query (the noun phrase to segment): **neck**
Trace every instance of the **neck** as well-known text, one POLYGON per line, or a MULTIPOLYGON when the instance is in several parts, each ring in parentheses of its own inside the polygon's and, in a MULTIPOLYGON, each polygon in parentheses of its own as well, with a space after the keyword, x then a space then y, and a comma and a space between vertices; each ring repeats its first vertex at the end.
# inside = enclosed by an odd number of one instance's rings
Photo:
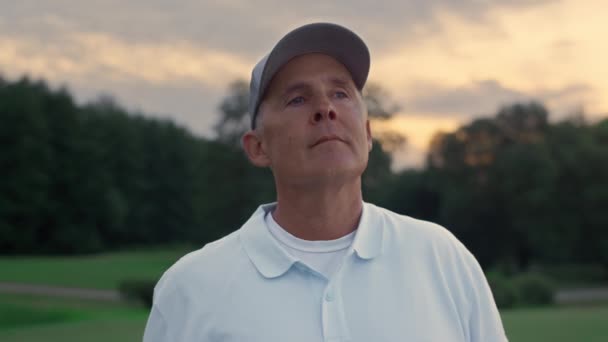
POLYGON ((333 240, 349 234, 356 229, 362 212, 361 181, 359 177, 354 184, 343 184, 338 186, 317 188, 313 187, 303 188, 282 188, 277 185, 277 207, 272 215, 278 224, 291 234, 305 240, 333 240))

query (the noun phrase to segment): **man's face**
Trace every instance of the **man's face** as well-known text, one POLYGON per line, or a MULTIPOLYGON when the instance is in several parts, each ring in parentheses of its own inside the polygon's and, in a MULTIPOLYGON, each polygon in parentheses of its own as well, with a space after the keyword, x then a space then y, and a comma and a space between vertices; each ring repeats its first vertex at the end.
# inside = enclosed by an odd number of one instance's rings
POLYGON ((360 177, 366 166, 372 141, 365 105, 347 69, 340 63, 331 57, 321 54, 308 54, 295 58, 285 65, 274 77, 260 107, 261 118, 259 135, 261 147, 267 158, 267 164, 272 168, 275 178, 281 183, 308 185, 320 182, 348 180, 360 177))

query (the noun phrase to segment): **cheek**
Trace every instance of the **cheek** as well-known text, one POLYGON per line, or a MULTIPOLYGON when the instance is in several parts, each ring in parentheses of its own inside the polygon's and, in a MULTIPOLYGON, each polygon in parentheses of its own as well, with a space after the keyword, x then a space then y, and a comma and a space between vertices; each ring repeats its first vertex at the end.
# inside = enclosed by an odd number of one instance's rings
POLYGON ((366 117, 364 111, 356 104, 351 102, 351 103, 343 105, 342 112, 343 113, 342 118, 349 131, 353 132, 357 132, 357 137, 359 137, 362 133, 366 139, 367 138, 366 117))
POLYGON ((266 139, 267 150, 269 152, 271 159, 275 160, 287 158, 294 152, 294 147, 296 144, 297 137, 295 136, 293 132, 286 127, 282 126, 283 127, 274 127, 267 132, 266 139))
POLYGON ((361 104, 358 100, 349 100, 347 101, 343 101, 336 104, 337 110, 342 113, 344 117, 350 120, 358 122, 365 122, 366 118, 364 109, 361 104))

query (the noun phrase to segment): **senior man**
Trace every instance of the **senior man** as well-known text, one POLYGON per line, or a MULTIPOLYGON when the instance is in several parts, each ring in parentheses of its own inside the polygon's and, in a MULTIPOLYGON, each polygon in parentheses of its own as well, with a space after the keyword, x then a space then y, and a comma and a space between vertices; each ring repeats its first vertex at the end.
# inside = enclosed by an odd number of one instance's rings
POLYGON ((154 301, 144 336, 145 342, 166 341, 346 341, 359 342, 382 341, 506 341, 500 317, 482 270, 472 254, 447 230, 435 224, 397 214, 362 201, 361 176, 367 165, 372 139, 366 107, 361 94, 370 68, 370 55, 365 43, 353 32, 336 24, 316 23, 303 26, 287 34, 253 69, 250 87, 251 130, 242 137, 242 146, 253 165, 271 168, 276 186, 276 202, 260 206, 239 230, 182 258, 165 273, 155 288, 154 301))

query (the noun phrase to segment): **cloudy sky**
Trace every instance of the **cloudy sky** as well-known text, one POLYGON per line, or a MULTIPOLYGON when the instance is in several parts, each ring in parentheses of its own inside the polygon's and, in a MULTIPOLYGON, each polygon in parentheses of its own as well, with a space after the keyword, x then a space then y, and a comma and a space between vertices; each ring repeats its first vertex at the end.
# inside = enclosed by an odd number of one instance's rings
POLYGON ((608 20, 608 0, 400 0, 378 2, 358 0, 347 1, 239 0, 209 1, 129 0, 82 1, 62 0, 0 0, 0 75, 11 80, 26 74, 36 78, 44 78, 55 86, 66 86, 82 103, 107 93, 127 108, 174 120, 199 135, 212 137, 211 127, 217 118, 217 106, 231 81, 239 78, 247 79, 254 64, 288 31, 303 24, 316 21, 331 21, 347 26, 362 36, 372 52, 371 81, 385 88, 401 106, 401 111, 391 122, 373 128, 379 131, 387 126, 402 131, 408 138, 408 147, 397 156, 396 166, 419 166, 429 140, 436 131, 452 129, 476 117, 492 115, 503 104, 534 99, 544 102, 556 120, 583 109, 589 119, 604 117, 608 114, 608 20))

